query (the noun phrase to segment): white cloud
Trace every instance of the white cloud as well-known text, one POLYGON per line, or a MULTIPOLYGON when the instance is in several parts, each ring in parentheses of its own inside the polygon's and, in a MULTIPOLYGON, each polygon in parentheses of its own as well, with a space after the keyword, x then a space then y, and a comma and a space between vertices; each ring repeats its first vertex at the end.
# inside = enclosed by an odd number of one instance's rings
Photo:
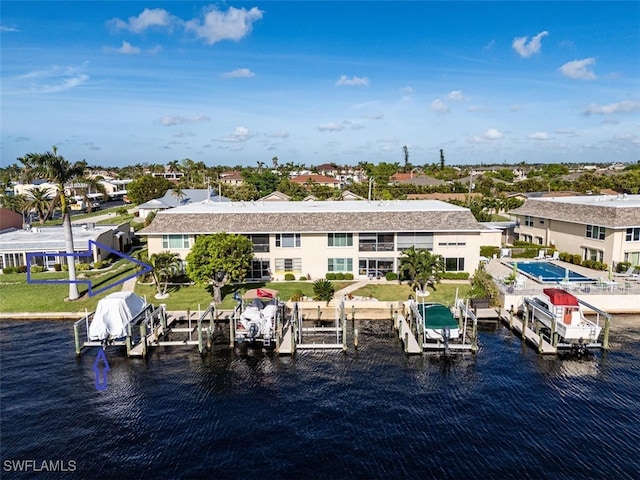
POLYGON ((345 75, 341 75, 337 81, 335 85, 338 86, 369 86, 369 79, 366 77, 360 77, 354 76, 351 78, 349 78, 345 75))
POLYGON ((530 139, 537 140, 547 140, 549 139, 549 135, 545 132, 536 132, 531 134, 527 137, 530 139))
POLYGON ((431 104, 429 108, 432 111, 438 114, 445 114, 449 113, 449 107, 440 99, 435 99, 431 104))
POLYGON ((447 96, 448 100, 459 101, 463 101, 467 98, 463 95, 461 90, 455 90, 450 92, 447 96))
POLYGON ((250 78, 255 76, 255 75, 250 69, 246 68, 241 68, 232 71, 223 73, 222 76, 224 78, 250 78))
POLYGON ((204 40, 211 45, 223 40, 233 40, 237 41, 241 39, 251 32, 253 23, 261 19, 264 13, 256 7, 247 10, 243 8, 239 9, 230 7, 225 13, 212 6, 203 9, 204 17, 201 19, 193 19, 188 21, 184 24, 187 31, 191 31, 199 38, 204 40))
POLYGON ((118 30, 127 30, 136 33, 140 33, 151 27, 171 27, 176 20, 173 16, 163 9, 145 9, 137 16, 129 17, 128 22, 117 18, 111 19, 108 23, 112 25, 118 30))
POLYGON ((489 141, 501 139, 504 137, 502 133, 498 130, 494 128, 491 128, 486 130, 484 134, 480 137, 475 135, 474 140, 477 141, 489 141))
POLYGON ((0 32, 18 32, 20 31, 16 28, 12 27, 2 26, 0 24, 0 32))
POLYGON ((627 100, 606 105, 601 105, 591 104, 583 111, 583 115, 600 114, 605 115, 621 113, 626 113, 638 111, 640 110, 640 101, 628 100, 627 100))
POLYGON ((485 132, 484 137, 489 140, 499 139, 503 139, 503 134, 496 129, 494 128, 490 128, 485 132))
POLYGON ((341 131, 344 129, 344 125, 339 124, 334 122, 330 122, 325 124, 324 124, 317 127, 319 131, 323 132, 328 131, 336 132, 337 131, 341 131))
POLYGON ((210 117, 203 115, 196 115, 190 118, 186 118, 181 116, 164 116, 159 119, 159 123, 164 126, 173 126, 182 124, 206 122, 210 121, 210 117))
POLYGON ((523 58, 527 58, 541 50, 541 39, 549 34, 546 30, 534 36, 527 44, 528 36, 518 37, 513 40, 512 46, 517 53, 523 58))
POLYGON ((70 66, 60 67, 62 66, 53 66, 48 69, 33 71, 18 77, 18 80, 28 80, 29 82, 21 82, 22 86, 26 83, 28 83, 27 88, 23 88, 20 93, 55 93, 71 89, 85 83, 89 80, 89 76, 81 72, 81 68, 70 66))
POLYGON ((104 52, 111 52, 123 54, 128 55, 136 55, 141 53, 141 49, 130 44, 129 42, 123 41, 121 47, 116 48, 112 47, 104 47, 104 52))
POLYGON ((253 136, 250 132, 248 128, 243 126, 239 126, 235 128, 234 132, 220 139, 220 141, 232 143, 236 143, 243 142, 249 139, 253 136))
POLYGON ((590 80, 596 79, 596 75, 594 73, 589 67, 593 66, 596 62, 595 58, 591 57, 586 59, 570 61, 561 66, 559 69, 562 75, 573 79, 590 80))

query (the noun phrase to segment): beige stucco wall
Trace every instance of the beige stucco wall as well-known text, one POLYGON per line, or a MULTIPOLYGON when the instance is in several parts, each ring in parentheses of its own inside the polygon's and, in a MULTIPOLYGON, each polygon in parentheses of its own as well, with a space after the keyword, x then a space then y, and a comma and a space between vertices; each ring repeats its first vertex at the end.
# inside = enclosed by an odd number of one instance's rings
MULTIPOLYGON (((520 216, 520 224, 515 231, 520 235, 532 235, 534 243, 537 236, 542 238, 544 245, 554 246, 560 251, 584 256, 584 249, 588 248, 603 251, 603 261, 610 265, 624 260, 624 251, 638 251, 638 246, 634 247, 630 242, 625 242, 626 230, 615 230, 607 227, 605 239, 601 240, 586 237, 586 225, 558 220, 542 219, 544 223, 540 223, 540 219, 536 217, 533 220, 534 226, 525 226, 524 217, 520 216)), ((599 225, 594 219, 593 225, 599 225)))
MULTIPOLYGON (((284 280, 285 271, 275 271, 275 260, 282 258, 301 259, 301 270, 293 272, 297 277, 309 275, 313 279, 324 278, 328 270, 328 258, 352 258, 354 278, 365 278, 365 275, 359 275, 359 258, 367 258, 394 259, 394 270, 397 271, 398 259, 402 254, 396 250, 392 251, 374 251, 360 252, 358 247, 359 239, 358 234, 353 234, 353 245, 342 247, 328 247, 327 233, 310 233, 301 235, 301 247, 276 247, 274 234, 270 235, 269 252, 256 252, 254 258, 265 261, 269 261, 270 269, 274 280, 284 280)), ((485 245, 500 246, 501 232, 497 231, 467 232, 455 234, 434 234, 434 242, 433 253, 447 257, 465 258, 464 271, 472 274, 478 266, 480 254, 480 246, 485 245), (439 246, 438 243, 464 243, 464 246, 439 246)), ((158 253, 164 250, 162 246, 162 235, 148 236, 149 254, 158 253)), ((184 260, 191 249, 170 249, 184 260)), ((190 235, 190 242, 192 246, 195 238, 190 235)))

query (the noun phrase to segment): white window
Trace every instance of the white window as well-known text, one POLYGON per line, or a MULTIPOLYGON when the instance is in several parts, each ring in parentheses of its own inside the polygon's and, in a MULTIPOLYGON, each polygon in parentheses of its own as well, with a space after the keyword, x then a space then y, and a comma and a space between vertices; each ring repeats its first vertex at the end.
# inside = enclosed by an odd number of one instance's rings
POLYGON ((301 258, 275 258, 275 270, 278 272, 294 272, 301 273, 302 269, 301 264, 301 258))
POLYGON ((525 216, 524 218, 524 222, 525 226, 533 226, 533 217, 531 216, 525 216))
POLYGON ((604 240, 606 235, 606 228, 604 227, 592 225, 586 225, 586 237, 589 238, 601 240, 604 240))
POLYGON ((328 247, 342 247, 353 246, 353 233, 328 233, 328 247))
POLYGON ((353 272, 353 258, 328 258, 328 265, 327 270, 330 272, 353 272))
POLYGON ((190 248, 190 243, 188 235, 162 235, 162 243, 163 249, 185 249, 190 248))
POLYGON ((282 234, 276 234, 276 247, 288 248, 301 247, 301 234, 299 233, 291 234, 293 233, 284 233, 282 234))
POLYGON ((445 271, 451 272, 464 271, 464 257, 454 258, 445 258, 445 271))
POLYGON ((631 228, 627 228, 626 231, 626 235, 625 240, 628 242, 636 241, 640 241, 640 227, 633 227, 631 228))

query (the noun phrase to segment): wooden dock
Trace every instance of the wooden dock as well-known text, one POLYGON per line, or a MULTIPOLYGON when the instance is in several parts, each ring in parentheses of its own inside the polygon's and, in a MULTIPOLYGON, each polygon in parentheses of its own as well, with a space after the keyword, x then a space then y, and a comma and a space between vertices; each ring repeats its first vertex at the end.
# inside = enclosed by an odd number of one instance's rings
POLYGON ((500 317, 501 321, 511 330, 515 332, 525 341, 534 347, 539 353, 544 355, 553 354, 557 354, 558 349, 545 340, 541 334, 536 332, 525 324, 526 322, 516 317, 511 313, 509 313, 500 317), (523 329, 525 330, 523 335, 523 329))

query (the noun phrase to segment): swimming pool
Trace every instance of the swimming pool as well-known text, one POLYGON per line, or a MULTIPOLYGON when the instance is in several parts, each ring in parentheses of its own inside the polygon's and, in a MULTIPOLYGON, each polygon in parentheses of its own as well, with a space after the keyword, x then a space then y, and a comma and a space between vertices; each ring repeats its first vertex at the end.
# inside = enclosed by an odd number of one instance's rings
POLYGON ((595 280, 573 271, 549 262, 516 261, 509 264, 516 264, 519 271, 534 279, 544 283, 556 283, 564 281, 586 283, 593 283, 595 280))

